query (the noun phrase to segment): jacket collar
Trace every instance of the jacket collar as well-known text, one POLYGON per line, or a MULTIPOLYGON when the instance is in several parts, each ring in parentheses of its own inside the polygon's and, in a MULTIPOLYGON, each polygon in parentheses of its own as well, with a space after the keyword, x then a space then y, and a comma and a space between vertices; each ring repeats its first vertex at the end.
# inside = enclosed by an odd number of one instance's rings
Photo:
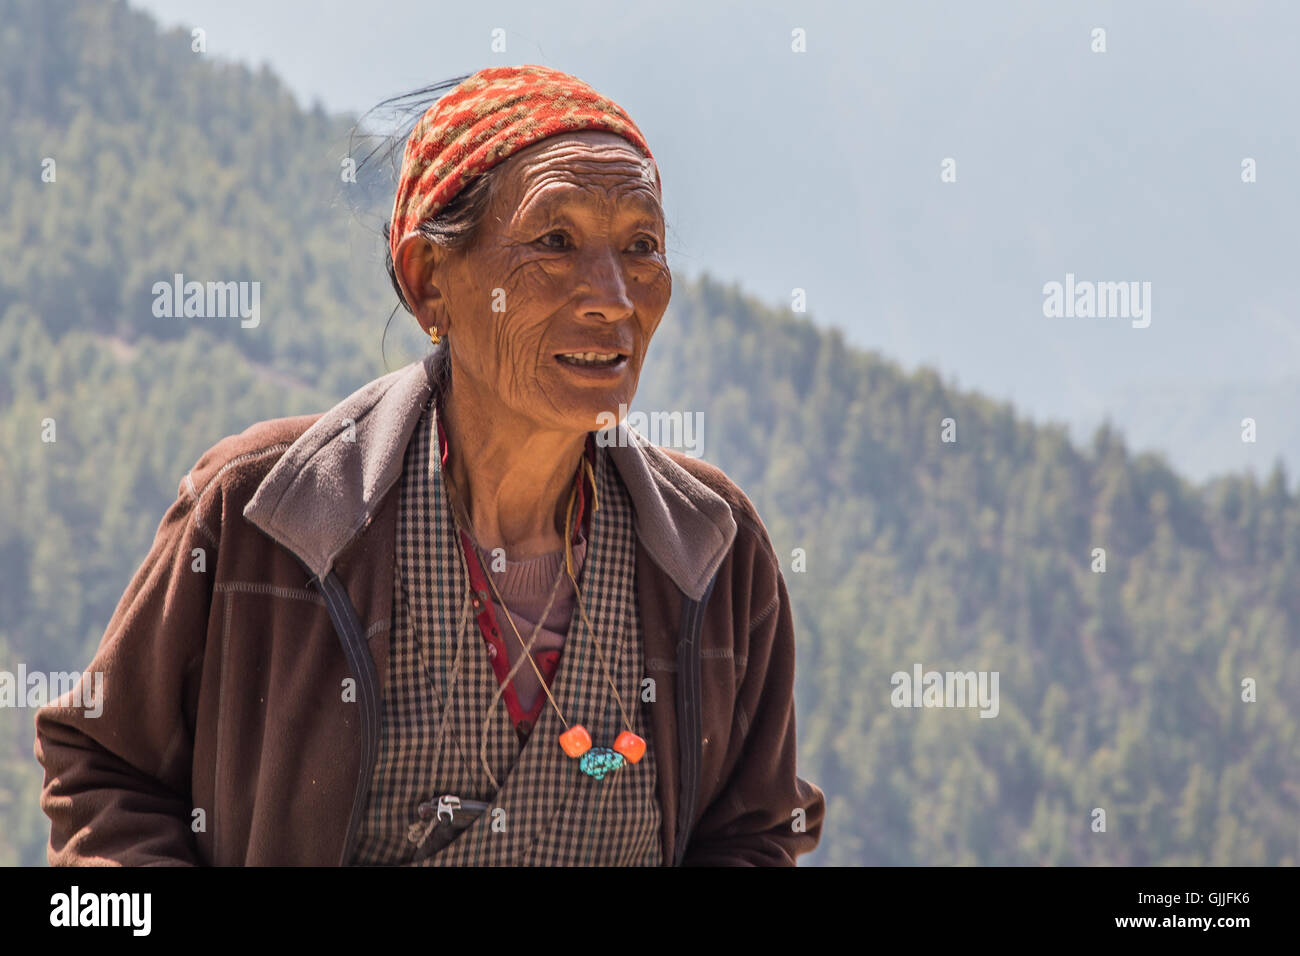
MULTIPOLYGON (((433 353, 424 359, 370 382, 325 413, 285 451, 258 487, 243 511, 245 518, 298 556, 319 580, 327 576, 339 554, 360 534, 400 477, 406 449, 430 396, 445 383, 438 380, 433 353)), ((638 537, 657 566, 689 597, 699 601, 735 539, 736 523, 724 500, 624 422, 596 435, 608 452, 634 504, 638 537)))

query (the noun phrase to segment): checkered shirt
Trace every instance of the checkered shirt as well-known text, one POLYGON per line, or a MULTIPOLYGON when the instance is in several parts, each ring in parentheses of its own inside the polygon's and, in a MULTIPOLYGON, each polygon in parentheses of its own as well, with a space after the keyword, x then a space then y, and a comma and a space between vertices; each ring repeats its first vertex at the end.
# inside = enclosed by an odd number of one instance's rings
MULTIPOLYGON (((432 399, 406 451, 400 491, 389 670, 384 693, 379 751, 353 863, 364 865, 428 865, 655 866, 663 864, 653 745, 640 688, 644 667, 635 583, 636 543, 632 502, 604 448, 598 446, 595 473, 599 507, 592 513, 588 552, 579 580, 584 606, 635 732, 648 742, 645 757, 597 779, 583 773, 557 744, 564 727, 549 701, 525 743, 515 731, 471 609, 468 576, 436 456, 436 408, 432 399), (418 806, 446 794, 489 803, 491 808, 449 842, 441 825, 421 847, 415 842, 430 824, 419 816, 418 806)), ((585 725, 596 747, 610 747, 624 724, 580 611, 576 607, 551 691, 569 723, 585 725)))

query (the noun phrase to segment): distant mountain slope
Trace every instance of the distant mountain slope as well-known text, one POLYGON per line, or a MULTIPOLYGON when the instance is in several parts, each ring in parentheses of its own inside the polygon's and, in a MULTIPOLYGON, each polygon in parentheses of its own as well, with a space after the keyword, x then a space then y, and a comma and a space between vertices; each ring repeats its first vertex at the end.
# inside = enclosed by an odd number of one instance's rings
POLYGON ((1263 478, 1280 459, 1285 464, 1300 448, 1300 376, 1273 381, 1260 381, 1247 384, 1209 383, 1185 384, 1153 383, 1141 388, 1126 388, 1105 396, 1098 396, 1092 412, 1080 415, 1071 425, 1086 435, 1095 423, 1116 416, 1106 414, 1106 405, 1125 409, 1125 433, 1131 446, 1160 451, 1179 472, 1200 482, 1234 472, 1251 472, 1263 478), (1247 418, 1255 420, 1254 442, 1242 442, 1242 421, 1247 418))
POLYGON ((1116 433, 1102 428, 1085 449, 1073 447, 1060 430, 1019 422, 1003 404, 948 388, 930 373, 903 376, 890 362, 845 348, 836 336, 744 300, 738 291, 706 283, 679 290, 674 317, 656 342, 656 376, 640 393, 647 406, 701 410, 706 418, 706 452, 754 497, 783 559, 802 630, 798 678, 803 768, 829 793, 832 823, 818 859, 831 863, 1294 864, 1300 775, 1294 683, 1298 674, 1300 515, 1280 464, 1264 484, 1234 476, 1197 490, 1151 455, 1131 456, 1116 433), (920 663, 927 670, 999 670, 1002 704, 996 720, 966 712, 897 710, 890 705, 891 675, 920 663), (1107 810, 1107 834, 1089 829, 1095 807, 1107 810), (1241 701, 1243 679, 1257 682, 1258 703, 1241 701), (807 550, 807 572, 792 571, 794 548, 807 550), (1090 570, 1097 547, 1106 549, 1106 573, 1090 570), (947 418, 955 421, 956 443, 939 441, 947 418))
MULTIPOLYGON (((846 346, 840 335, 753 302, 732 286, 679 276, 672 306, 654 343, 636 409, 702 414, 704 453, 754 498, 785 567, 800 636, 797 682, 802 772, 828 792, 830 819, 816 862, 843 863, 1296 864, 1300 753, 1293 689, 1300 675, 1300 510, 1279 467, 1263 482, 1233 476, 1199 489, 1105 428, 1079 449, 1059 430, 1020 421, 1008 407, 846 346), (920 666, 939 671, 998 671, 999 713, 891 707, 891 675, 920 666), (1094 807, 1107 811, 1106 833, 1091 832, 1094 807), (1092 572, 1094 548, 1106 549, 1106 573, 1092 572), (1245 679, 1256 682, 1257 703, 1241 701, 1245 679)), ((186 33, 157 35, 149 20, 118 4, 0 0, 0 124, 17 132, 0 142, 0 278, 0 608, 0 670, 83 667, 185 471, 206 447, 260 419, 326 408, 350 390, 419 353, 407 316, 393 321, 386 366, 378 348, 392 301, 372 224, 382 218, 383 196, 354 217, 338 171, 350 120, 301 112, 272 76, 213 64, 191 53, 186 33), (179 272, 196 279, 263 282, 261 324, 154 317, 151 287, 179 272), (56 158, 57 181, 41 182, 42 158, 56 158), (40 440, 45 419, 57 422, 57 442, 40 440)), ((30 711, 0 710, 0 863, 42 861, 46 830, 37 809, 30 711)))

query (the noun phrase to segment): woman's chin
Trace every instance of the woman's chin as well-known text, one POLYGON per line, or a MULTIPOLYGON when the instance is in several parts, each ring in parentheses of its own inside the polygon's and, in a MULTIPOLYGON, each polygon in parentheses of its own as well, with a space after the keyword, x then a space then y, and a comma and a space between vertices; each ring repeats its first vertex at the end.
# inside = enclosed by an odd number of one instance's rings
POLYGON ((612 426, 625 417, 635 394, 635 379, 612 383, 602 388, 590 386, 561 388, 550 392, 552 400, 548 404, 553 408, 562 410, 562 419, 576 431, 586 431, 601 430, 612 426))
POLYGON ((573 408, 573 414, 567 418, 572 424, 573 430, 582 432, 601 431, 615 427, 627 414, 631 396, 619 395, 611 397, 609 401, 585 402, 578 408, 573 408))

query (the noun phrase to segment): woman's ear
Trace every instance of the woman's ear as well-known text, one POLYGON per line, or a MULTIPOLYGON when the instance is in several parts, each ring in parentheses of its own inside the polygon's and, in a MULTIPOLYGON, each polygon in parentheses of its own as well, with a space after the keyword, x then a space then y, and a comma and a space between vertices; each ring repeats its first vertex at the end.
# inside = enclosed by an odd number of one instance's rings
POLYGON ((437 281, 438 266, 444 261, 446 250, 440 248, 423 236, 412 234, 403 238, 397 246, 394 261, 394 271, 403 295, 425 333, 435 324, 440 332, 445 334, 449 325, 445 300, 437 281))

